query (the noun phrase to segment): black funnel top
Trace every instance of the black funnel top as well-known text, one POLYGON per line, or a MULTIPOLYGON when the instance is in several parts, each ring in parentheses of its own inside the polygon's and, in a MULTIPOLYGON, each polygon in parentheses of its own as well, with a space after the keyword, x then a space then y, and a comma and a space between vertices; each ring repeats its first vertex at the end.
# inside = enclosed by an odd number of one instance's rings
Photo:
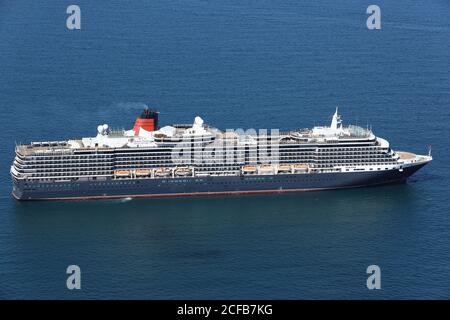
POLYGON ((141 119, 158 119, 158 111, 147 108, 145 109, 144 109, 140 116, 141 119))

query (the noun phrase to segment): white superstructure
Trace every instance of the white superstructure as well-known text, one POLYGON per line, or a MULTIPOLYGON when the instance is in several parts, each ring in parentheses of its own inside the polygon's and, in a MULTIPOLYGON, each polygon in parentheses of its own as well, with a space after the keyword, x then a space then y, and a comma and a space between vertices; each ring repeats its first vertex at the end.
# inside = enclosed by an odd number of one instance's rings
POLYGON ((206 125, 201 117, 196 116, 192 124, 167 126, 151 131, 140 128, 136 130, 111 130, 108 124, 98 125, 96 137, 54 142, 35 142, 29 145, 17 145, 16 156, 11 172, 15 179, 31 179, 47 181, 65 179, 118 178, 155 177, 157 173, 164 176, 189 175, 193 176, 236 175, 271 175, 301 172, 309 173, 402 170, 406 167, 431 160, 431 155, 425 156, 393 151, 386 140, 375 136, 370 130, 355 126, 343 126, 337 107, 330 125, 284 132, 274 135, 253 135, 248 133, 223 131, 206 125))

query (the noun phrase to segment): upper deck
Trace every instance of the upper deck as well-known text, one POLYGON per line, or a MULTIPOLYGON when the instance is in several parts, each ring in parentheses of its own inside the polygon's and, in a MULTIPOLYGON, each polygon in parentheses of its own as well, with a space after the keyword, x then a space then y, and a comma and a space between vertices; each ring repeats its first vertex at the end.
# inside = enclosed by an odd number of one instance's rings
POLYGON ((207 143, 219 140, 236 140, 238 144, 244 145, 252 143, 256 144, 270 136, 270 139, 277 139, 281 145, 290 144, 327 144, 372 141, 377 139, 370 130, 351 125, 344 127, 336 110, 330 126, 315 127, 311 129, 300 129, 281 133, 277 130, 262 130, 258 132, 254 130, 230 130, 222 131, 214 127, 205 124, 200 117, 196 117, 193 124, 180 124, 169 126, 165 126, 154 131, 147 131, 143 128, 128 130, 111 130, 108 125, 98 125, 96 137, 84 138, 65 141, 41 142, 36 142, 26 145, 17 145, 15 152, 23 156, 37 155, 64 154, 87 151, 97 151, 130 148, 157 148, 161 146, 174 145, 178 143, 195 141, 207 143))

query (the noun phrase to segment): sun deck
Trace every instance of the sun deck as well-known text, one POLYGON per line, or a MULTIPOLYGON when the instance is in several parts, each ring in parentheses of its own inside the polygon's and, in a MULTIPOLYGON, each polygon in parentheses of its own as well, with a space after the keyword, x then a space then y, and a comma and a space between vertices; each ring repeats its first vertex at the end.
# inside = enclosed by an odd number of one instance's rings
POLYGON ((396 152, 400 158, 400 159, 404 160, 408 160, 413 159, 417 156, 413 153, 401 151, 396 151, 396 152))

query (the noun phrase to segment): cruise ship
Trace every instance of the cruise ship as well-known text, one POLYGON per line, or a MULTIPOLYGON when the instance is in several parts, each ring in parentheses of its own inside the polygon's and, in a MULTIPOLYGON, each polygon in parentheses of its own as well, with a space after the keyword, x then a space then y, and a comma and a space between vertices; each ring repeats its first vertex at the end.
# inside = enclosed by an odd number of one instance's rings
POLYGON ((374 135, 371 129, 351 125, 343 126, 337 107, 329 125, 283 132, 278 130, 220 130, 205 123, 198 115, 191 124, 170 125, 159 127, 158 122, 159 112, 146 108, 135 121, 133 129, 127 130, 114 130, 105 124, 97 126, 97 136, 72 140, 33 142, 16 146, 15 157, 11 170, 13 186, 12 195, 18 200, 72 200, 238 194, 277 193, 335 189, 368 186, 402 182, 433 159, 430 152, 426 155, 418 155, 410 152, 394 151, 387 140, 374 135))

